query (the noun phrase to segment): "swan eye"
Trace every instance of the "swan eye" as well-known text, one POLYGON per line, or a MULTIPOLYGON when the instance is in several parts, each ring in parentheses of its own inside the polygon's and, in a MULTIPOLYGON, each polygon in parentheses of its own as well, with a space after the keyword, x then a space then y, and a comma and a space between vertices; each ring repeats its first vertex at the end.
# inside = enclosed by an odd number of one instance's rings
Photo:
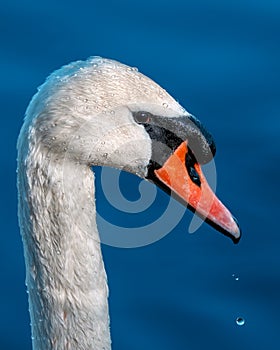
POLYGON ((151 120, 152 114, 148 112, 145 112, 141 111, 139 112, 133 113, 135 121, 138 123, 145 124, 150 122, 151 120))

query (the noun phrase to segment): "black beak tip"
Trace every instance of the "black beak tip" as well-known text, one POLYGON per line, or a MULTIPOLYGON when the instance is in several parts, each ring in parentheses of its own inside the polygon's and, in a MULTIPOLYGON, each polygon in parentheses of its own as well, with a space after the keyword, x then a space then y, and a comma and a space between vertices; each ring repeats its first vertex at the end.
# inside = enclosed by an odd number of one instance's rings
POLYGON ((234 244, 238 244, 241 238, 242 234, 242 232, 239 224, 236 218, 234 216, 233 218, 239 230, 239 235, 240 236, 236 237, 232 235, 231 237, 234 244))

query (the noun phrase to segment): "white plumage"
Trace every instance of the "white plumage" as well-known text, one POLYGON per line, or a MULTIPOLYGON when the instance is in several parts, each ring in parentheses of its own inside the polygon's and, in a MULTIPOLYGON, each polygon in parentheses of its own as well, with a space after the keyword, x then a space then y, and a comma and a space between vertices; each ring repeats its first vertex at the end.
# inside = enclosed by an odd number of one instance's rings
POLYGON ((24 247, 27 274, 26 281, 29 293, 29 300, 34 350, 91 350, 109 350, 111 346, 109 325, 107 280, 102 258, 96 220, 94 189, 94 175, 91 169, 91 165, 107 165, 132 172, 142 177, 146 175, 148 163, 151 157, 151 140, 142 125, 138 125, 132 118, 132 111, 144 110, 161 116, 174 117, 189 114, 158 85, 135 69, 111 60, 95 57, 87 60, 70 64, 53 73, 39 89, 28 107, 25 120, 18 141, 18 168, 19 218, 24 247))

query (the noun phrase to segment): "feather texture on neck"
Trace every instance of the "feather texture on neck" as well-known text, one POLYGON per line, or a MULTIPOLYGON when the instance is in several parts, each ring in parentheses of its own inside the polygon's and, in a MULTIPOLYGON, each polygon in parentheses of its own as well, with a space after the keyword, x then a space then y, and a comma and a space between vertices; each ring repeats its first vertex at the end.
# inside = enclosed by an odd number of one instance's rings
POLYGON ((55 154, 51 153, 36 140, 36 131, 31 127, 29 131, 29 145, 27 150, 22 143, 22 150, 26 149, 27 154, 23 154, 23 159, 19 159, 19 178, 20 224, 22 228, 27 274, 26 281, 29 293, 33 344, 33 348, 37 350, 73 349, 111 349, 110 345, 107 280, 102 258, 98 233, 95 220, 94 175, 91 169, 86 165, 74 162, 66 157, 61 159, 55 154))

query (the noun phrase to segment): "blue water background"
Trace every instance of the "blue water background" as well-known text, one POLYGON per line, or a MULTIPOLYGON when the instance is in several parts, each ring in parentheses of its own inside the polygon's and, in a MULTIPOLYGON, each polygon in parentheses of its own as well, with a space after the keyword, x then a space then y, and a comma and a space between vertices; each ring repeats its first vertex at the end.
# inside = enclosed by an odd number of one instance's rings
MULTIPOLYGON (((218 174, 218 195, 227 204, 238 219, 243 229, 243 238, 238 246, 205 224, 193 235, 188 234, 188 227, 193 214, 187 211, 174 230, 155 244, 136 249, 122 249, 103 246, 103 252, 109 280, 112 337, 114 350, 141 350, 145 349, 176 350, 196 350, 207 349, 224 350, 263 349, 280 350, 280 230, 279 226, 280 134, 280 2, 275 0, 197 1, 124 1, 17 1, 2 1, 0 6, 1 64, 1 174, 1 237, 0 252, 1 274, 0 303, 0 350, 31 350, 31 341, 22 246, 17 221, 16 166, 16 140, 28 102, 48 74, 65 63, 95 55, 116 59, 138 68, 161 85, 186 108, 200 119, 214 135, 218 150, 215 160, 218 174), (245 326, 237 326, 235 320, 239 315, 246 319, 245 326), (237 282, 231 274, 240 276, 237 282)), ((131 201, 139 197, 137 178, 130 175, 122 175, 124 193, 131 201)), ((99 211, 105 215, 116 214, 98 190, 99 211)), ((164 193, 158 193, 159 199, 151 215, 160 214, 168 199, 164 193)), ((121 212, 113 221, 124 226, 132 220, 121 212)), ((135 226, 141 225, 141 219, 133 218, 135 226)))

